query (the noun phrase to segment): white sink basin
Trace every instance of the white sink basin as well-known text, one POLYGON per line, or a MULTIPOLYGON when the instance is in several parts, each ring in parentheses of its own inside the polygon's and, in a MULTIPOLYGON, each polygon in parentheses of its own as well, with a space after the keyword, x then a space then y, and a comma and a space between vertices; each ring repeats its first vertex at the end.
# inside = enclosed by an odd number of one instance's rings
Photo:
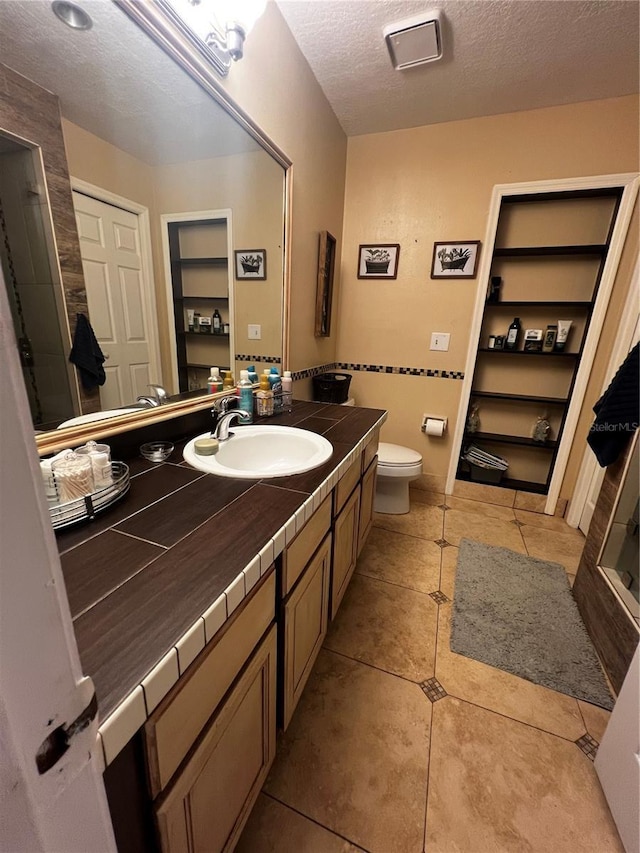
POLYGON ((221 442, 217 453, 212 456, 198 456, 193 449, 196 440, 211 436, 208 432, 194 438, 185 446, 183 454, 185 461, 199 470, 221 476, 251 479, 286 476, 312 470, 327 461, 333 453, 333 446, 328 440, 312 432, 292 427, 272 425, 254 426, 238 426, 234 423, 231 427, 232 436, 226 442, 221 442))

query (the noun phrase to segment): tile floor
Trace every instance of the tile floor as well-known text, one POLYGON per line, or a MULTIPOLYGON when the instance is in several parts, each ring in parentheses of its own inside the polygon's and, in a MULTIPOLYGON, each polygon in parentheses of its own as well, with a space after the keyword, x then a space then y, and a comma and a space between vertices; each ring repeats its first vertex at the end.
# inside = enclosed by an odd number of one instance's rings
POLYGON ((593 758, 607 722, 608 712, 451 652, 448 641, 459 539, 466 537, 562 563, 572 582, 585 538, 559 519, 487 503, 413 490, 411 511, 407 516, 378 516, 336 620, 332 626, 288 731, 280 737, 276 761, 236 850, 240 853, 423 853, 589 853, 624 853, 594 771, 593 758))

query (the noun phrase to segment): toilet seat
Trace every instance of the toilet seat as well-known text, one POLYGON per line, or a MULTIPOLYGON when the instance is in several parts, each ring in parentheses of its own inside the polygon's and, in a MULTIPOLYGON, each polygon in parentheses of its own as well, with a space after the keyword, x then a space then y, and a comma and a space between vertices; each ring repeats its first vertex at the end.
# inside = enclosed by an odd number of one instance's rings
POLYGON ((422 472, 422 458, 421 454, 409 448, 389 443, 380 442, 378 446, 378 475, 385 477, 414 478, 419 476, 422 472))

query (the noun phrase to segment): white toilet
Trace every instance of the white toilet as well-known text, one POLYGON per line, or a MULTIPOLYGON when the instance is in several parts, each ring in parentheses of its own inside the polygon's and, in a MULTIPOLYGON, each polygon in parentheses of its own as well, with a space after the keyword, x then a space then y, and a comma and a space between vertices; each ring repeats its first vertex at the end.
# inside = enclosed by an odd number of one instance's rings
POLYGON ((387 514, 404 514, 410 511, 409 483, 419 477, 422 473, 422 456, 417 452, 408 448, 390 443, 380 442, 378 448, 377 481, 374 508, 376 512, 387 514))

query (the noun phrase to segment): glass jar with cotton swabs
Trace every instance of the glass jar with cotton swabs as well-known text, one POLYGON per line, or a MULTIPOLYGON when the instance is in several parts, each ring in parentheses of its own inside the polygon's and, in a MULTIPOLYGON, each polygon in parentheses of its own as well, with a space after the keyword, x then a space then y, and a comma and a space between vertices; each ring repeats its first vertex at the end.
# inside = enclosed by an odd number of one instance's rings
POLYGON ((129 489, 129 467, 121 462, 111 462, 110 447, 91 441, 76 450, 64 450, 52 459, 42 460, 41 466, 50 515, 54 529, 90 519, 122 497, 129 489))

